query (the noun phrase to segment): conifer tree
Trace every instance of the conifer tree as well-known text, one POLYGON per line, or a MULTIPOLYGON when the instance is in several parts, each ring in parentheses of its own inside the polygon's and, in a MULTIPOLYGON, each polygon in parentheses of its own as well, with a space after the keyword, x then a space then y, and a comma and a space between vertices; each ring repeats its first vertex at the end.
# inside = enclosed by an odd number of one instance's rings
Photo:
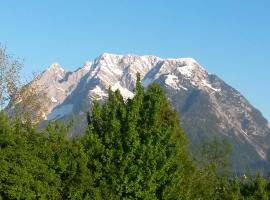
POLYGON ((253 194, 254 199, 261 200, 268 200, 268 195, 266 189, 266 180, 262 177, 260 173, 257 173, 256 177, 254 181, 254 196, 253 194))
POLYGON ((43 144, 46 139, 36 132, 34 128, 27 124, 25 124, 18 120, 12 122, 8 122, 7 118, 1 114, 0 118, 0 140, 1 147, 0 148, 0 196, 4 199, 58 199, 60 196, 59 188, 61 183, 53 169, 49 168, 47 164, 47 159, 49 155, 50 149, 44 148, 43 144))
POLYGON ((119 91, 113 92, 110 89, 108 100, 102 106, 94 104, 89 120, 89 124, 85 138, 85 146, 88 152, 89 158, 89 166, 91 170, 94 183, 98 196, 104 199, 180 199, 180 195, 181 187, 184 188, 184 179, 186 171, 190 166, 186 149, 187 140, 182 130, 179 126, 179 121, 176 112, 173 111, 163 91, 159 86, 154 84, 145 93, 138 76, 138 80, 136 84, 135 92, 135 96, 132 100, 124 101, 119 91))

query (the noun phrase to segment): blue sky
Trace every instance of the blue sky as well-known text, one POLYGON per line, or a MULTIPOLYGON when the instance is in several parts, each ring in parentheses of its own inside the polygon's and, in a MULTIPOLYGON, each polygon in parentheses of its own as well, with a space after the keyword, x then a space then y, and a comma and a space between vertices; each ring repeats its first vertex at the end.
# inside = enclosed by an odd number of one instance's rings
POLYGON ((43 71, 50 63, 59 62, 65 69, 72 70, 83 65, 86 60, 92 60, 103 52, 122 54, 151 54, 163 57, 193 57, 211 73, 216 74, 239 91, 270 120, 270 94, 269 90, 270 82, 270 0, 228 0, 224 1, 208 0, 188 0, 184 1, 178 0, 129 0, 84 0, 26 0, 22 1, 12 0, 0 0, 0 42, 5 43, 11 53, 18 57, 24 59, 24 74, 29 74, 33 71, 43 71))

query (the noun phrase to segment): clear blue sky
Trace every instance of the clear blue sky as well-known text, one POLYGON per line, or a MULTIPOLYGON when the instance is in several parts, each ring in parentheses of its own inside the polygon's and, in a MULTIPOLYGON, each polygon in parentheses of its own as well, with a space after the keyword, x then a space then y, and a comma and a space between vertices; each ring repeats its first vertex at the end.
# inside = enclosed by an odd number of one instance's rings
POLYGON ((58 62, 66 69, 73 70, 81 66, 87 60, 92 60, 103 52, 122 54, 132 53, 141 55, 146 54, 152 54, 162 57, 193 57, 211 73, 216 74, 244 94, 251 103, 261 110, 265 117, 270 120, 270 91, 270 0, 226 0, 222 1, 212 0, 188 0, 184 1, 178 0, 95 0, 38 0, 0 0, 0 42, 5 43, 12 54, 25 60, 24 74, 28 74, 32 71, 41 71, 53 62, 58 62))

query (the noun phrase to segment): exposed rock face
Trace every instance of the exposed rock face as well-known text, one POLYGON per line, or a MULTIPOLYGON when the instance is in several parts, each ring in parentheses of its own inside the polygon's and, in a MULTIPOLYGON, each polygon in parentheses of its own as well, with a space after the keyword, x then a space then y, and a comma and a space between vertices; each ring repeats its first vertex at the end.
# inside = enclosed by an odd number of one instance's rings
MULTIPOLYGON (((265 171, 269 169, 268 156, 268 151, 270 144, 270 128, 267 121, 258 110, 253 107, 238 91, 228 85, 215 75, 211 75, 192 58, 164 59, 155 56, 117 55, 104 53, 93 62, 88 62, 81 68, 73 72, 67 72, 57 64, 51 65, 36 81, 44 87, 48 97, 51 101, 46 103, 49 108, 44 120, 78 118, 83 118, 84 113, 89 110, 92 100, 103 100, 107 98, 107 90, 110 86, 113 90, 119 89, 125 99, 132 98, 136 79, 136 73, 139 72, 142 78, 142 84, 147 87, 154 82, 159 83, 165 90, 174 107, 179 113, 181 117, 181 122, 189 137, 191 149, 202 142, 215 137, 228 139, 231 143, 233 148, 232 166, 235 171, 251 170, 258 169, 265 171)), ((81 120, 81 127, 86 122, 81 120)))

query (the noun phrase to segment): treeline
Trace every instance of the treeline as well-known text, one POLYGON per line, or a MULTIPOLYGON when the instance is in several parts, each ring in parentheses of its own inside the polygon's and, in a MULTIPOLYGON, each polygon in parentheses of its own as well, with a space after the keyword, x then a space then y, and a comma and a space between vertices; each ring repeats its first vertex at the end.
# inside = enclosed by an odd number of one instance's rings
POLYGON ((114 92, 110 91, 108 99, 103 105, 95 103, 87 117, 88 125, 84 136, 72 139, 68 137, 69 127, 60 122, 50 122, 44 130, 37 129, 29 120, 23 120, 19 117, 9 118, 3 113, 0 114, 0 199, 143 199, 150 199, 213 200, 270 199, 270 182, 259 174, 255 177, 249 177, 237 178, 230 175, 227 161, 229 149, 225 143, 217 141, 204 145, 197 154, 195 158, 189 153, 187 146, 188 141, 184 132, 179 125, 178 115, 173 110, 160 86, 153 84, 145 92, 138 78, 135 91, 135 98, 125 101, 119 91, 114 92))

